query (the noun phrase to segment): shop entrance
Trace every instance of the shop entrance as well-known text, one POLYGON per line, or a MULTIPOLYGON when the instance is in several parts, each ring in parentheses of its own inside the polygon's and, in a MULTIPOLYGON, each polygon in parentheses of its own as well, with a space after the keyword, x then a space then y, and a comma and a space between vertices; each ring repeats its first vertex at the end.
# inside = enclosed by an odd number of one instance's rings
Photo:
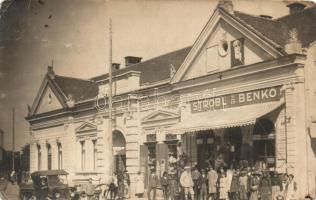
POLYGON ((275 166, 275 150, 276 152, 275 143, 275 127, 273 122, 269 119, 263 118, 264 119, 257 120, 257 121, 254 127, 253 138, 253 147, 254 157, 253 155, 254 164, 263 169, 269 168, 275 166))
POLYGON ((114 164, 114 172, 118 173, 123 172, 126 168, 126 141, 124 136, 122 132, 115 130, 113 133, 113 146, 114 164))

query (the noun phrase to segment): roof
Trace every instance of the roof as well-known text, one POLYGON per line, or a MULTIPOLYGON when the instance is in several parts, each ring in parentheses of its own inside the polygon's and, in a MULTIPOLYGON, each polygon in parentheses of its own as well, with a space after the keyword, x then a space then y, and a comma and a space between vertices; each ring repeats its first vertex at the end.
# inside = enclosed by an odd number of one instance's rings
POLYGON ((42 170, 40 171, 36 171, 31 174, 32 178, 34 176, 44 176, 59 175, 69 175, 67 174, 69 173, 64 170, 42 170))
POLYGON ((303 47, 308 47, 309 44, 316 40, 316 5, 311 7, 307 8, 302 11, 295 14, 287 15, 283 17, 276 19, 268 19, 257 16, 251 15, 237 11, 236 10, 234 16, 241 20, 247 25, 255 30, 264 36, 268 39, 281 46, 284 47, 286 43, 288 38, 289 30, 296 28, 298 31, 298 35, 299 39, 302 43, 303 47))
POLYGON ((284 23, 270 19, 263 18, 259 16, 250 15, 248 14, 237 11, 235 11, 235 16, 244 22, 249 26, 254 29, 267 38, 280 46, 284 46, 286 43, 288 29, 287 28, 284 23))
MULTIPOLYGON (((180 66, 191 49, 191 46, 185 48, 168 53, 136 64, 121 69, 113 72, 113 76, 117 75, 122 74, 129 71, 137 71, 141 72, 140 80, 140 84, 142 85, 148 83, 152 83, 170 78, 170 70, 171 64, 177 71, 180 66)), ((91 80, 96 81, 105 80, 108 76, 108 74, 105 74, 98 76, 91 79, 91 80)))
POLYGON ((76 102, 79 101, 90 99, 96 97, 98 94, 98 87, 96 83, 90 80, 86 80, 75 78, 56 75, 55 75, 53 79, 50 80, 61 90, 65 97, 69 97, 71 95, 76 102))
POLYGON ((316 40, 316 22, 315 24, 316 18, 316 6, 312 6, 314 7, 307 8, 305 9, 301 12, 290 15, 288 15, 278 19, 276 20, 287 26, 289 30, 295 27, 298 31, 298 36, 303 46, 304 47, 308 47, 310 43, 311 43, 316 40))

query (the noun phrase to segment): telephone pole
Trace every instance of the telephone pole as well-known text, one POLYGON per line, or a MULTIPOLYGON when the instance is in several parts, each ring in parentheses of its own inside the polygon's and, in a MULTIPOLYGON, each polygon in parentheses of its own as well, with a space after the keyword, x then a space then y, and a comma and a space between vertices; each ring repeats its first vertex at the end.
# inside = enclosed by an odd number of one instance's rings
POLYGON ((12 171, 16 170, 15 169, 15 152, 14 154, 15 150, 15 115, 14 106, 12 109, 12 121, 13 119, 12 124, 12 138, 13 142, 12 149, 12 171))
POLYGON ((110 17, 109 22, 109 64, 108 62, 109 66, 109 92, 108 97, 109 97, 108 101, 109 105, 109 114, 108 133, 108 137, 110 160, 110 175, 112 175, 113 171, 113 164, 114 160, 113 155, 113 148, 112 129, 112 21, 110 17))

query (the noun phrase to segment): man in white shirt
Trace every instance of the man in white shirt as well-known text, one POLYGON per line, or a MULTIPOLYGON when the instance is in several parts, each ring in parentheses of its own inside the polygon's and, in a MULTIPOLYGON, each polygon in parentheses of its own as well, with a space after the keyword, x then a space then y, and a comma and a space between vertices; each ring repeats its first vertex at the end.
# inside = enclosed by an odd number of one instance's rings
POLYGON ((186 166, 184 169, 186 170, 181 174, 180 181, 181 186, 184 188, 185 199, 187 200, 188 198, 188 197, 189 192, 191 196, 191 200, 194 196, 193 184, 194 185, 192 178, 191 171, 189 166, 186 166))

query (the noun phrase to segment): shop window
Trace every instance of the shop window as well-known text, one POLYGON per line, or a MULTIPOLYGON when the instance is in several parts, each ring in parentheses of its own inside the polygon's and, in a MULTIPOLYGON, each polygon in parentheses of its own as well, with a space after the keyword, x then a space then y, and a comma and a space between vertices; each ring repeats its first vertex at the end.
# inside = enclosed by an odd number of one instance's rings
POLYGON ((212 164, 214 167, 215 157, 216 159, 215 144, 215 139, 213 131, 209 130, 205 131, 202 131, 198 132, 196 136, 197 154, 197 163, 199 168, 202 169, 203 169, 207 168, 209 164, 212 164))
POLYGON ((62 169, 62 147, 61 143, 56 144, 58 145, 58 169, 62 169))
POLYGON ((38 170, 41 170, 41 163, 42 158, 41 154, 42 156, 41 151, 41 146, 39 145, 37 145, 37 151, 38 157, 37 155, 38 159, 38 170))
POLYGON ((177 164, 177 157, 178 159, 177 151, 177 147, 179 143, 177 142, 179 142, 175 134, 166 134, 164 143, 168 146, 168 163, 169 167, 173 167, 175 168, 177 164))
POLYGON ((156 144, 148 144, 148 165, 150 168, 151 169, 155 170, 156 166, 156 144))
POLYGON ((52 169, 52 158, 51 145, 49 144, 47 144, 47 169, 50 170, 52 169))
POLYGON ((254 156, 253 154, 254 162, 255 164, 262 168, 267 168, 276 166, 275 165, 275 129, 274 125, 272 121, 268 119, 261 119, 256 122, 256 123, 254 127, 253 138, 253 150, 254 156))

